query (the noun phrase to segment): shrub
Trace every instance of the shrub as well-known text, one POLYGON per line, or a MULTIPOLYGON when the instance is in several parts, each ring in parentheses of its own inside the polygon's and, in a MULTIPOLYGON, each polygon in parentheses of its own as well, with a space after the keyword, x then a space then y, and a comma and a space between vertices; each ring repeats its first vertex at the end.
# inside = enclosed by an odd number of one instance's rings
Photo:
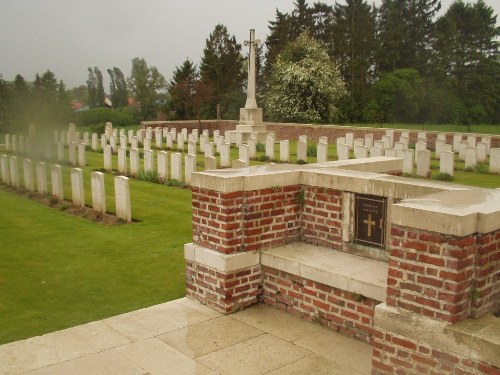
POLYGON ((433 177, 433 179, 443 181, 453 181, 454 179, 455 178, 451 175, 447 173, 439 173, 433 177))
POLYGON ((263 162, 270 160, 268 156, 266 155, 262 155, 258 157, 257 160, 263 162))
POLYGON ((133 114, 130 109, 124 108, 115 109, 103 108, 94 108, 83 112, 79 112, 76 121, 79 126, 102 126, 101 134, 104 129, 104 124, 107 122, 112 122, 114 126, 122 126, 132 125, 137 122, 133 114))
POLYGON ((317 157, 317 145, 315 143, 311 143, 307 145, 307 156, 310 157, 317 157))
POLYGON ((159 179, 158 174, 156 170, 151 170, 153 171, 140 171, 138 175, 138 179, 150 182, 158 183, 160 182, 159 179))
POLYGON ((489 173, 489 168, 487 164, 480 163, 474 166, 474 171, 477 173, 481 174, 485 174, 489 173))
POLYGON ((263 143, 259 142, 256 145, 256 151, 259 152, 265 152, 265 145, 263 143))

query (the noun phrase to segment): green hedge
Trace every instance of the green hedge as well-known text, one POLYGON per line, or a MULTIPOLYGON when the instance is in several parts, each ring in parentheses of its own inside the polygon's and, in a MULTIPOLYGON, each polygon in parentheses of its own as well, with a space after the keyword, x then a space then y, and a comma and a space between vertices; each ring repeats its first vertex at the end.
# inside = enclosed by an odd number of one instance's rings
POLYGON ((101 125, 107 122, 112 122, 114 126, 125 126, 132 125, 138 122, 136 118, 136 109, 126 108, 111 109, 105 108, 94 108, 86 111, 79 112, 77 115, 77 125, 82 126, 88 126, 101 125))

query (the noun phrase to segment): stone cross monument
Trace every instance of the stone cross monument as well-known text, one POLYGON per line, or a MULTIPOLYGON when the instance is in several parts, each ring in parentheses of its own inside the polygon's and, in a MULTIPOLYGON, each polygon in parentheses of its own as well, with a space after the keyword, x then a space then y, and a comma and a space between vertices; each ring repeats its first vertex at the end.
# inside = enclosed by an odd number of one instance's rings
POLYGON ((245 143, 250 139, 252 133, 256 133, 256 139, 260 141, 265 141, 268 133, 266 127, 263 123, 263 113, 262 108, 257 108, 256 95, 256 71, 255 67, 256 47, 260 44, 260 40, 255 39, 255 29, 250 29, 250 39, 244 42, 245 46, 249 46, 248 78, 247 93, 247 100, 244 108, 240 108, 240 119, 235 131, 231 131, 231 141, 234 141, 236 136, 235 133, 242 133, 242 138, 245 143))
POLYGON ((256 46, 260 45, 260 40, 255 38, 255 30, 251 28, 250 32, 250 36, 249 40, 244 42, 244 46, 249 46, 249 52, 248 73, 248 77, 247 98, 245 108, 257 108, 256 97, 255 99, 256 81, 255 61, 256 51, 256 46))

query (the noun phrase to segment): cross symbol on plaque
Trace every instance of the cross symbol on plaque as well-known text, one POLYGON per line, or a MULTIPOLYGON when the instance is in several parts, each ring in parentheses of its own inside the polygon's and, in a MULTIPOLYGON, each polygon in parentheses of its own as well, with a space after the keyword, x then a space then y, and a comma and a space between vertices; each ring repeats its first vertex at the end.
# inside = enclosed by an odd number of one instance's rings
POLYGON ((372 221, 371 214, 369 214, 367 219, 363 221, 363 223, 368 225, 368 229, 367 233, 368 237, 371 237, 372 231, 372 226, 375 226, 376 224, 376 222, 374 221, 372 221))

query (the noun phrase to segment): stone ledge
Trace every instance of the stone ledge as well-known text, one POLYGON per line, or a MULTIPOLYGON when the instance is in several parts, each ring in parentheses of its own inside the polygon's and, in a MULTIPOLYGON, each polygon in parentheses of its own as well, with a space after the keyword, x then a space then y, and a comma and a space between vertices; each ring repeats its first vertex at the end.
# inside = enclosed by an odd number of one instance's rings
POLYGON ((240 270, 259 265, 260 261, 260 255, 258 251, 232 254, 227 255, 210 249, 198 246, 192 243, 184 244, 184 255, 186 260, 198 263, 226 274, 232 273, 240 270))
POLYGON ((283 246, 261 251, 261 259, 262 265, 292 274, 333 287, 347 291, 360 294, 378 301, 386 301, 386 284, 388 267, 386 263, 350 254, 339 252, 329 248, 316 246, 305 243, 295 243, 283 246))
POLYGON ((407 311, 398 310, 383 303, 375 306, 374 327, 379 328, 421 342, 431 345, 446 351, 487 363, 500 367, 500 323, 500 319, 488 314, 479 319, 467 319, 456 324, 451 324, 433 319, 407 311))
POLYGON ((392 206, 392 213, 391 222, 398 225, 463 237, 476 233, 487 233, 497 230, 500 219, 500 192, 488 189, 471 188, 470 190, 456 191, 446 191, 426 195, 413 199, 408 199, 392 206))

